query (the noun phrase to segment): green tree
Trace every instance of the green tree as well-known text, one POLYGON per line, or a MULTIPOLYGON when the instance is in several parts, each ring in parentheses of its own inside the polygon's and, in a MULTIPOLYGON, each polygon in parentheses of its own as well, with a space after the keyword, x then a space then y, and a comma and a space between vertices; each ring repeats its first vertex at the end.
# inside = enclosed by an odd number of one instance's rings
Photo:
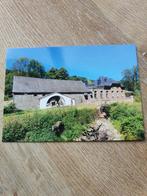
POLYGON ((58 69, 54 67, 53 67, 46 73, 46 77, 52 79, 56 79, 57 77, 57 73, 58 69))
POLYGON ((63 67, 62 67, 59 69, 53 67, 47 72, 46 76, 51 79, 58 79, 65 80, 69 78, 69 75, 67 70, 63 67))
POLYGON ((36 77, 43 78, 45 75, 45 70, 42 64, 41 64, 36 60, 32 60, 34 59, 30 60, 30 61, 28 65, 27 71, 27 75, 31 77, 36 77))
POLYGON ((5 100, 9 98, 10 97, 12 97, 12 90, 13 80, 14 72, 9 70, 6 70, 5 85, 5 100))
POLYGON ((136 92, 134 91, 140 90, 139 79, 138 74, 138 70, 136 66, 135 66, 131 69, 125 69, 122 73, 123 77, 121 81, 122 84, 125 88, 126 89, 130 91, 136 92))
POLYGON ((22 57, 20 58, 14 63, 12 68, 16 75, 27 76, 28 76, 28 66, 30 62, 30 60, 29 59, 25 57, 22 57))
POLYGON ((32 77, 44 77, 45 75, 45 70, 42 64, 40 64, 37 60, 31 59, 29 59, 25 57, 21 58, 20 58, 13 64, 13 68, 15 75, 27 76, 32 77))
POLYGON ((19 58, 14 64, 13 63, 12 70, 6 70, 5 85, 5 100, 10 98, 12 95, 13 78, 14 74, 16 76, 23 76, 34 77, 43 78, 45 75, 45 70, 43 65, 38 62, 38 61, 33 59, 29 59, 25 57, 21 57, 23 58, 19 58))
POLYGON ((63 67, 62 66, 59 70, 58 68, 57 75, 57 79, 64 79, 64 80, 68 79, 69 75, 67 70, 63 67))

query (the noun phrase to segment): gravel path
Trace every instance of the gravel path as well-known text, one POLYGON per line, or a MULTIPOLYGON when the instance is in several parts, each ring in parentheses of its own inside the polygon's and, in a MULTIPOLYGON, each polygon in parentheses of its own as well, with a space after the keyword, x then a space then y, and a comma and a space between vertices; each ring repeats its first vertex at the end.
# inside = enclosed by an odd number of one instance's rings
POLYGON ((102 124, 99 130, 99 136, 104 135, 102 134, 106 133, 108 138, 107 140, 121 140, 121 136, 119 132, 116 130, 112 124, 109 119, 100 119, 99 121, 98 119, 96 123, 102 123, 102 124))

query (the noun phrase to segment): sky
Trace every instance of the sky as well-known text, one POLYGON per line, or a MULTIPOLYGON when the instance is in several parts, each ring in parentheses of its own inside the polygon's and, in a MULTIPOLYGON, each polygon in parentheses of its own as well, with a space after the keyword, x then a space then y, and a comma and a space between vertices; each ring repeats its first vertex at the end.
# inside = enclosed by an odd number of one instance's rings
POLYGON ((89 79, 95 80, 102 76, 106 76, 113 79, 118 80, 122 79, 122 71, 125 69, 129 69, 136 65, 137 65, 136 48, 135 44, 123 44, 121 45, 113 45, 77 46, 64 46, 54 47, 32 48, 11 48, 7 49, 6 64, 7 68, 11 69, 16 60, 22 57, 26 57, 30 59, 34 59, 40 62, 44 66, 46 71, 53 67, 59 68, 64 66, 68 71, 70 75, 74 75, 86 77, 89 79))

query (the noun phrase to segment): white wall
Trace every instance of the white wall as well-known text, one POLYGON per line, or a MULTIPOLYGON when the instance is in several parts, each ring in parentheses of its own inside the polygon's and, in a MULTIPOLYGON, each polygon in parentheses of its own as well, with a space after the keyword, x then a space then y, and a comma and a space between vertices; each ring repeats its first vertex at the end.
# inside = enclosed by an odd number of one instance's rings
POLYGON ((48 108, 47 103, 49 99, 55 96, 58 96, 62 98, 64 102, 64 106, 68 106, 75 105, 75 101, 73 99, 58 93, 53 93, 53 94, 43 97, 40 99, 40 109, 43 109, 48 108))

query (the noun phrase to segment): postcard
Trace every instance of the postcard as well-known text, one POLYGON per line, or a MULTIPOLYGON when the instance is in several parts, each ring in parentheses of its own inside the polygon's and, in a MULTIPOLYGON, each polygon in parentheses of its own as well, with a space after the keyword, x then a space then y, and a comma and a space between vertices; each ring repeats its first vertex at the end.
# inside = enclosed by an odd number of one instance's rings
POLYGON ((114 141, 131 141, 144 139, 144 127, 139 79, 138 64, 137 59, 136 46, 132 44, 123 44, 119 45, 104 45, 82 46, 60 46, 37 48, 7 48, 4 106, 4 120, 2 142, 83 142, 114 141))

